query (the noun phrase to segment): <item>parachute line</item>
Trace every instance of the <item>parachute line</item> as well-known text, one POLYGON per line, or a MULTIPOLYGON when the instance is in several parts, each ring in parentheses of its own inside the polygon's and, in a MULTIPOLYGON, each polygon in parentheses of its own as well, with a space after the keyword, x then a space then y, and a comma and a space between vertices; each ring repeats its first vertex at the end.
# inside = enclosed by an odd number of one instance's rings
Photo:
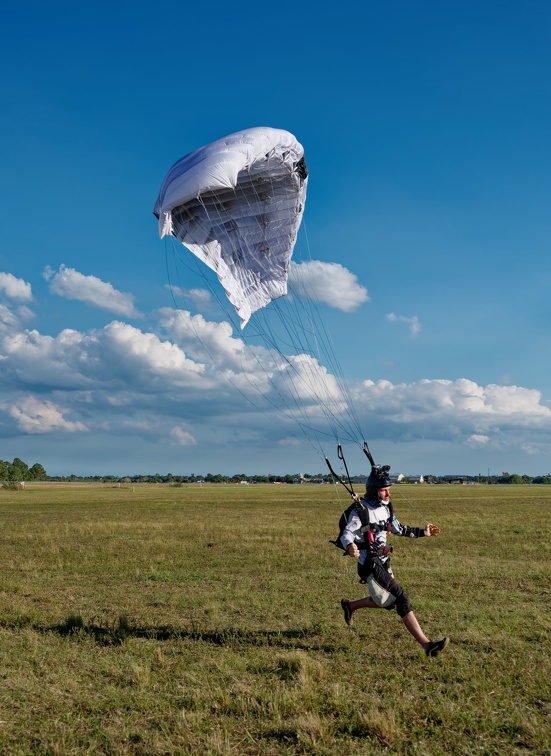
MULTIPOLYGON (((271 379, 262 362, 249 344, 243 342, 249 354, 255 362, 257 369, 264 373, 274 391, 280 400, 280 404, 271 398, 249 379, 247 368, 243 363, 242 373, 252 390, 277 411, 281 413, 298 425, 305 438, 322 458, 324 453, 320 445, 313 442, 312 438, 308 431, 313 433, 317 430, 310 424, 300 405, 296 401, 293 406, 271 379)), ((212 363, 224 377, 232 385, 245 401, 256 409, 261 409, 261 405, 253 401, 249 395, 241 389, 229 373, 220 366, 216 358, 202 337, 192 318, 184 320, 182 316, 183 314, 174 294, 174 287, 171 286, 173 302, 180 316, 181 322, 189 329, 212 363)), ((224 310, 225 304, 212 282, 207 278, 201 267, 197 266, 197 270, 192 271, 202 278, 203 282, 224 310)), ((181 261, 180 249, 176 247, 175 240, 171 239, 176 260, 181 261)), ((300 441, 299 436, 293 431, 292 426, 286 430, 291 436, 300 441)), ((185 299, 178 275, 178 289, 181 297, 185 299)), ((167 274, 170 282, 170 271, 168 265, 168 251, 167 253, 167 274)), ((182 260, 184 266, 191 270, 188 264, 182 260)), ((228 308, 227 315, 230 320, 231 312, 228 308)), ((190 258, 196 264, 197 258, 190 258)), ((187 310, 191 309, 188 303, 187 310)))

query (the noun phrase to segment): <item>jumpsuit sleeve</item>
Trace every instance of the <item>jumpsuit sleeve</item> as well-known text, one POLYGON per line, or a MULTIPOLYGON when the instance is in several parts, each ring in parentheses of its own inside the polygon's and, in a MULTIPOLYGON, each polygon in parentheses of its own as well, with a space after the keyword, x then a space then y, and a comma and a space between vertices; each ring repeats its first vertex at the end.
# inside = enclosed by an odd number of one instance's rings
POLYGON ((401 536, 412 538, 416 538, 425 537, 424 528, 420 528, 404 525, 394 516, 391 522, 391 532, 396 535, 401 536))
POLYGON ((353 512, 350 517, 346 526, 342 532, 340 541, 345 548, 353 542, 361 540, 361 530, 362 524, 359 515, 355 512, 353 512))

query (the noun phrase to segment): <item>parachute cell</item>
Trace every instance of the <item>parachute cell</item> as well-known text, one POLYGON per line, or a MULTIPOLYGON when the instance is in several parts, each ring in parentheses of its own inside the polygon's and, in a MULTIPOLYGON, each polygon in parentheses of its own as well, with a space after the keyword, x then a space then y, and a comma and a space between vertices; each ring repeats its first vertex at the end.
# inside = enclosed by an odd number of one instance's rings
POLYGON ((253 313, 286 293, 289 265, 303 213, 307 186, 307 172, 303 148, 292 134, 283 130, 261 127, 238 132, 190 153, 175 163, 164 178, 154 210, 159 222, 159 236, 173 235, 214 271, 241 320, 241 329, 245 326, 253 313))

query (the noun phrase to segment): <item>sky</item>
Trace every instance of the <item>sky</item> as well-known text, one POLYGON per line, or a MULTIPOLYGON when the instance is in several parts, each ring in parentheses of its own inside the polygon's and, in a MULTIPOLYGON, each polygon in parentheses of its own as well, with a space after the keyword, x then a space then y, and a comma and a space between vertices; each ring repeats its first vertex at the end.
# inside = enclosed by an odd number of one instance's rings
POLYGON ((545 474, 551 472, 550 240, 551 6, 542 0, 447 3, 361 0, 342 7, 304 2, 177 3, 103 2, 85 5, 54 1, 11 6, 4 11, 0 40, 2 79, 0 117, 0 459, 42 463, 49 475, 216 474, 318 473, 324 470, 323 453, 335 461, 337 440, 327 436, 322 450, 291 428, 288 416, 245 395, 255 369, 243 355, 243 332, 228 323, 188 261, 183 246, 177 282, 170 268, 175 249, 160 238, 153 208, 164 174, 181 156, 222 136, 257 125, 290 130, 303 145, 309 170, 308 197, 295 260, 312 260, 311 282, 363 435, 345 454, 351 474, 369 471, 360 446, 366 439, 376 461, 404 474, 545 474), (186 323, 192 319, 211 349, 203 354, 186 323), (186 310, 174 295, 176 281, 194 307, 186 310))

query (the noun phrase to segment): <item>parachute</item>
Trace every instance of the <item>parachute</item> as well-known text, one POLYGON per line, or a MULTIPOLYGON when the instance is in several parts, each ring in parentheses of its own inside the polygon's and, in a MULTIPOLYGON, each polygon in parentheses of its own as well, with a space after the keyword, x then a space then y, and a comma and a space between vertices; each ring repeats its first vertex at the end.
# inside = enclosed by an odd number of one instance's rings
POLYGON ((265 127, 257 127, 235 133, 192 152, 175 163, 164 178, 154 210, 159 222, 159 236, 175 236, 194 254, 216 273, 244 328, 252 314, 274 300, 287 294, 287 283, 290 260, 303 214, 308 176, 303 148, 292 134, 283 130, 265 127))
POLYGON ((170 168, 162 183, 153 212, 159 220, 159 235, 172 242, 179 281, 181 266, 186 268, 185 285, 169 287, 181 298, 206 290, 224 313, 224 323, 206 323, 195 300, 177 309, 179 317, 178 337, 188 355, 203 362, 207 356, 251 406, 262 412, 263 421, 268 422, 268 413, 275 412, 281 432, 280 441, 284 443, 299 431, 326 462, 323 444, 328 438, 357 444, 363 438, 352 399, 308 279, 323 264, 307 259, 299 264, 291 259, 303 217, 308 177, 303 147, 290 132, 261 126, 237 132, 185 155, 170 168), (232 335, 237 312, 241 333, 239 340, 232 335), (202 289, 190 288, 190 279, 200 276, 202 289), (181 257, 179 240, 192 254, 181 257), (226 294, 220 296, 218 281, 226 294), (200 312, 190 315, 194 307, 200 312))

